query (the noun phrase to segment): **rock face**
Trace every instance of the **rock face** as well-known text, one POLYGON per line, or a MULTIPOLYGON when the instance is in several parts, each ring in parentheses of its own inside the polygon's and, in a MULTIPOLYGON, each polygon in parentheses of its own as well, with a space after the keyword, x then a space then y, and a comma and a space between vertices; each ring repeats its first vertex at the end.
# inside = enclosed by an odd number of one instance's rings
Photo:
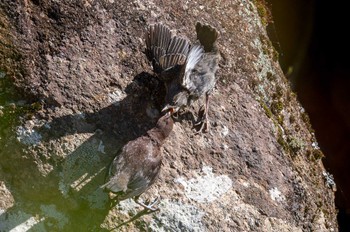
POLYGON ((103 183, 108 166, 120 148, 129 141, 138 137, 155 125, 164 96, 164 86, 152 75, 151 67, 143 53, 145 46, 142 37, 148 23, 162 21, 194 41, 196 19, 211 24, 222 34, 218 43, 222 56, 217 85, 212 95, 210 109, 211 129, 209 133, 196 135, 192 129, 199 103, 180 114, 176 120, 173 131, 163 148, 163 165, 158 181, 143 195, 143 199, 161 196, 160 211, 144 217, 124 227, 125 231, 151 230, 160 231, 318 231, 337 231, 336 212, 334 205, 334 186, 321 161, 322 153, 318 147, 304 111, 297 101, 281 71, 255 5, 246 0, 202 1, 125 1, 102 0, 96 1, 5 1, 0 2, 1 33, 0 53, 1 62, 0 79, 12 79, 16 89, 23 92, 27 101, 2 101, 0 118, 4 118, 16 107, 37 106, 34 114, 24 111, 18 121, 5 128, 1 127, 0 154, 0 231, 32 229, 36 231, 101 231, 113 228, 139 210, 131 201, 125 201, 113 208, 109 208, 108 195, 98 187, 103 183))

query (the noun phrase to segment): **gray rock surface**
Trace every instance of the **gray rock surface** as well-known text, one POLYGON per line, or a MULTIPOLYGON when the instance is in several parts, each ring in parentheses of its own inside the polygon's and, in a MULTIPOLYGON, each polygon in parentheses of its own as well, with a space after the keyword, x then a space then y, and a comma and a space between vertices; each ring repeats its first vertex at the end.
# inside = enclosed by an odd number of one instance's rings
POLYGON ((316 141, 306 115, 289 86, 279 66, 256 7, 251 1, 242 0, 204 1, 115 1, 111 0, 87 1, 4 1, 0 2, 0 52, 1 80, 11 80, 16 90, 22 93, 22 98, 14 98, 11 91, 7 94, 8 100, 0 99, 1 120, 9 116, 18 109, 28 109, 19 112, 16 121, 1 126, 0 155, 0 231, 22 231, 30 228, 34 231, 100 231, 111 229, 141 210, 131 201, 125 201, 113 208, 109 207, 109 196, 98 187, 103 183, 108 166, 118 151, 126 142, 139 136, 155 125, 164 96, 164 86, 152 75, 151 67, 142 51, 145 47, 142 37, 148 22, 161 21, 194 40, 196 19, 209 23, 218 29, 221 35, 218 45, 223 57, 218 74, 219 81, 212 95, 209 113, 212 125, 209 133, 196 135, 192 128, 200 102, 179 115, 169 138, 163 147, 164 163, 158 180, 142 198, 149 199, 161 196, 160 212, 145 216, 121 229, 127 231, 152 230, 161 231, 337 231, 336 212, 334 205, 334 190, 325 182, 321 160, 322 152, 313 145, 316 141))

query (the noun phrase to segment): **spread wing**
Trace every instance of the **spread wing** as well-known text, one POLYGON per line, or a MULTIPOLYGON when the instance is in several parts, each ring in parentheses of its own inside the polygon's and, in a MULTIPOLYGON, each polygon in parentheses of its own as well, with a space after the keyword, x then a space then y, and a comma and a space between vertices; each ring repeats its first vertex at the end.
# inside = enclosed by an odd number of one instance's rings
POLYGON ((151 61, 154 59, 159 62, 160 57, 166 54, 166 52, 172 36, 170 29, 166 26, 162 24, 153 24, 155 25, 150 25, 148 29, 145 34, 146 50, 148 57, 151 61))
POLYGON ((163 71, 178 65, 182 65, 185 63, 189 48, 190 45, 188 39, 173 35, 168 27, 160 23, 149 26, 145 36, 146 46, 146 52, 148 59, 152 61, 154 70, 157 74, 163 71))

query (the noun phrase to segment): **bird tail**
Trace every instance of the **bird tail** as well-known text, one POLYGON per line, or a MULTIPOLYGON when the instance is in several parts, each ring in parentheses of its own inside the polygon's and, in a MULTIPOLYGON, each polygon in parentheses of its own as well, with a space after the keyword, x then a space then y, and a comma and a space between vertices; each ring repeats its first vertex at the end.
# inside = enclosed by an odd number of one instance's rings
POLYGON ((199 22, 196 23, 196 28, 197 38, 201 44, 204 48, 205 52, 215 52, 213 51, 217 50, 216 45, 216 41, 219 36, 219 34, 217 30, 213 27, 212 26, 207 24, 203 24, 199 22))
POLYGON ((189 48, 189 41, 185 38, 180 37, 173 34, 168 27, 160 23, 150 25, 145 35, 146 47, 146 53, 149 60, 152 61, 153 67, 155 72, 158 73, 171 68, 177 65, 181 65, 185 63, 189 48))
POLYGON ((111 178, 109 181, 99 187, 103 189, 106 191, 110 191, 115 193, 123 191, 124 193, 126 190, 126 186, 120 186, 120 182, 119 184, 117 179, 115 179, 111 178))

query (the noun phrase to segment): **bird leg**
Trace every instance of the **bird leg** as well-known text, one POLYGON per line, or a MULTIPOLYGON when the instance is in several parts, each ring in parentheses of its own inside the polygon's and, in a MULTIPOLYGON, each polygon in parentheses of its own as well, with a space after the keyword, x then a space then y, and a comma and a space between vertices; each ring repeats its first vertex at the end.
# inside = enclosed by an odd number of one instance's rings
POLYGON ((151 204, 147 205, 144 203, 139 201, 139 196, 138 196, 134 198, 134 201, 141 206, 145 208, 143 209, 146 209, 152 212, 158 211, 159 210, 158 208, 154 208, 154 207, 159 201, 159 197, 156 198, 151 204))
POLYGON ((139 218, 143 216, 154 212, 155 211, 150 211, 149 209, 145 208, 144 209, 135 215, 130 219, 127 221, 123 222, 114 228, 112 229, 116 229, 121 227, 134 221, 139 218))
POLYGON ((111 208, 112 208, 116 206, 120 201, 118 198, 118 195, 117 195, 113 197, 111 197, 111 192, 109 195, 110 199, 109 197, 110 207, 111 208))
POLYGON ((159 210, 158 208, 154 208, 154 206, 158 203, 159 199, 159 197, 156 198, 151 204, 147 205, 143 203, 138 201, 139 200, 139 196, 138 196, 134 198, 134 201, 141 206, 145 208, 144 209, 135 215, 130 219, 127 221, 123 222, 111 230, 119 228, 130 223, 143 216, 154 212, 159 210))
POLYGON ((209 96, 206 92, 205 99, 204 111, 202 114, 200 111, 202 111, 202 109, 199 110, 199 115, 201 114, 200 119, 195 125, 196 126, 200 126, 200 129, 199 127, 198 132, 207 132, 209 131, 210 123, 208 117, 209 100, 209 96))
POLYGON ((179 112, 178 111, 172 114, 172 115, 174 119, 178 119, 179 117, 179 112))

